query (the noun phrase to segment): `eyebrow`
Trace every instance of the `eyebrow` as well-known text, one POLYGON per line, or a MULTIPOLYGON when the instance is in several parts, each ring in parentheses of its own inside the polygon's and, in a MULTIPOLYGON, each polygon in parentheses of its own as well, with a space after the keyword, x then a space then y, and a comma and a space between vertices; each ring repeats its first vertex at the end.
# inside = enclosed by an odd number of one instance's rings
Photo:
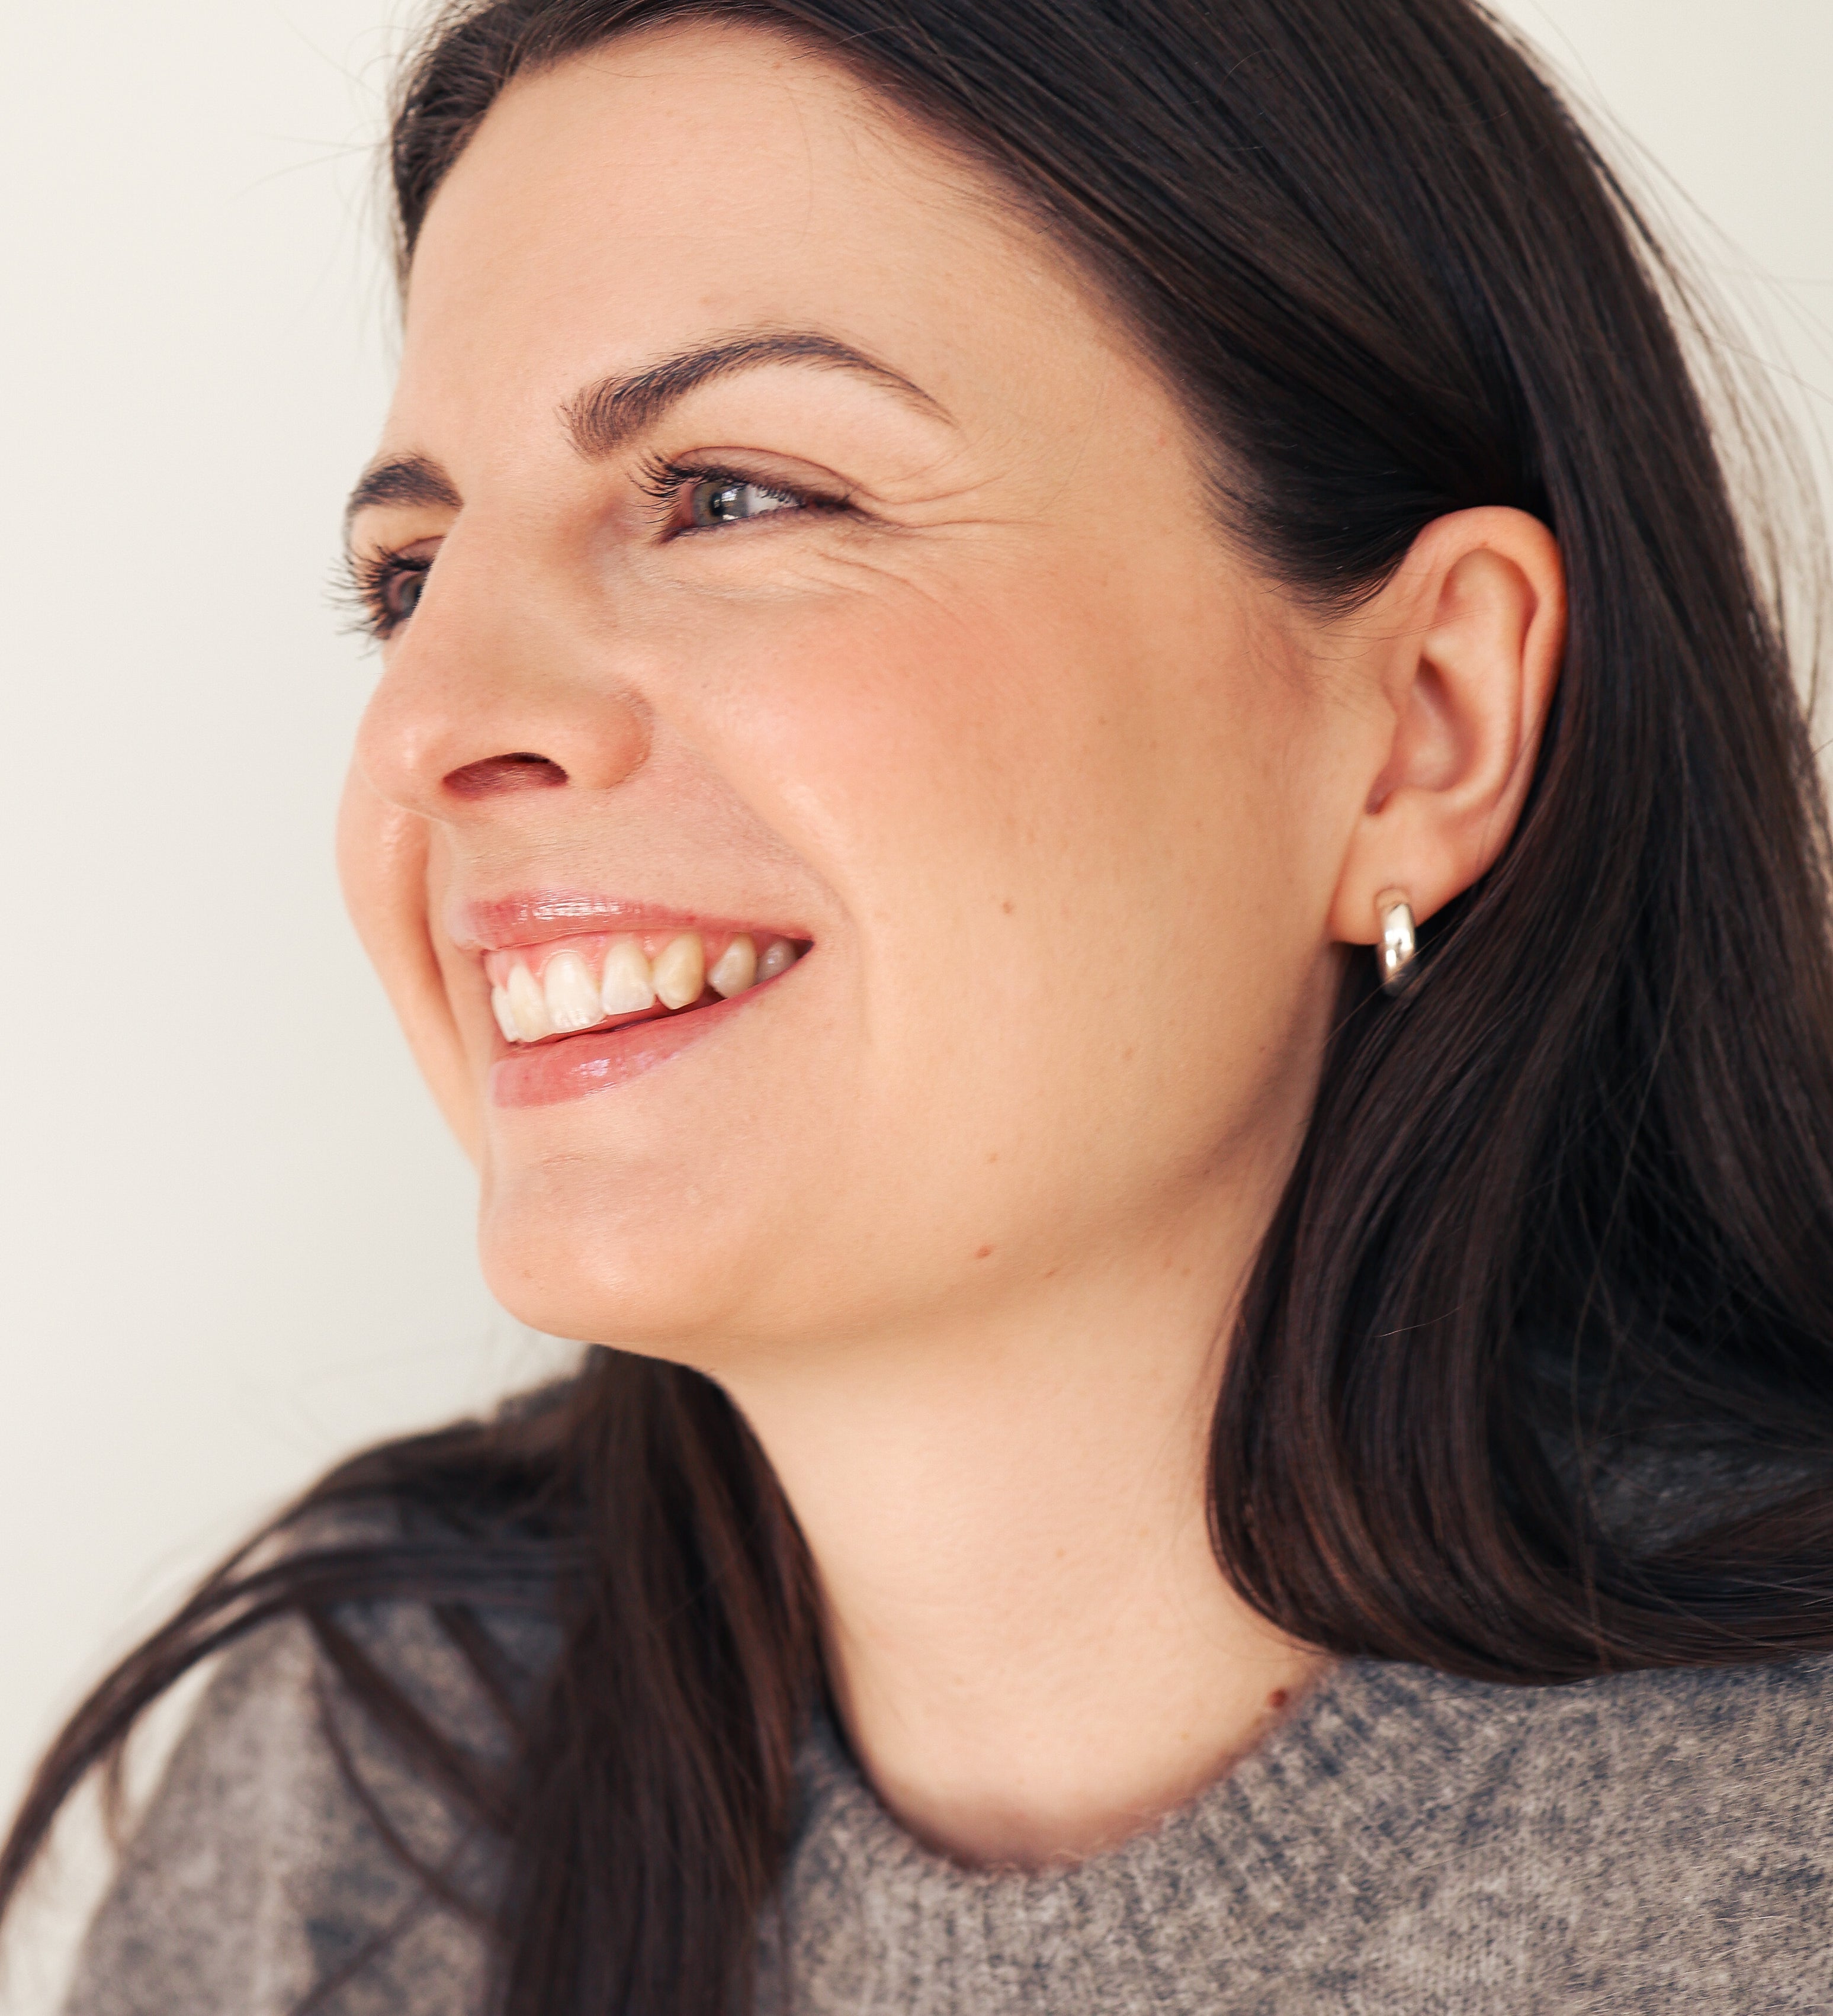
POLYGON ((417 454, 381 460, 366 469, 348 499, 344 518, 347 530, 359 512, 373 506, 392 504, 430 506, 458 509, 463 502, 453 483, 439 464, 423 455, 417 454))
MULTIPOLYGON (((703 343, 625 374, 607 376, 574 394, 560 409, 562 423, 578 453, 589 461, 611 455, 679 400, 711 380, 775 363, 799 362, 855 373, 880 385, 926 417, 949 420, 945 408, 913 381, 849 344, 816 331, 756 331, 703 343)), ((350 495, 344 514, 346 529, 365 509, 386 505, 416 505, 458 509, 463 501, 452 479, 436 461, 423 454, 382 459, 366 470, 350 495)))
POLYGON ((561 419, 578 453, 590 461, 610 455, 686 394, 714 379, 773 363, 799 362, 848 373, 873 380, 927 418, 949 419, 945 408, 915 383, 854 347, 817 331, 760 331, 740 333, 700 344, 626 374, 607 377, 574 394, 561 408, 561 419))

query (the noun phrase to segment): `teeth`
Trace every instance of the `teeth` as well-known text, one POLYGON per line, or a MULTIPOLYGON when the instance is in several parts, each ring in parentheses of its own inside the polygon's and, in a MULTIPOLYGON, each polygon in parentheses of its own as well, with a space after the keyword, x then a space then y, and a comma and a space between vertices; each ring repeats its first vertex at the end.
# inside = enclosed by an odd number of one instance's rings
POLYGON ((794 963, 798 956, 795 947, 790 941, 777 937, 770 941, 757 962, 755 979, 759 983, 777 976, 794 963))
POLYGON ((698 932, 677 934, 651 961, 634 934, 613 938, 607 946, 600 979, 595 984, 592 966, 580 951, 569 948, 553 953, 538 981, 529 967, 518 962, 490 992, 491 1010, 506 1042, 524 1044, 592 1028, 605 1018, 643 1013, 659 1002, 672 1012, 694 1004, 709 985, 721 997, 731 998, 785 971, 801 955, 790 940, 772 937, 759 952, 754 934, 733 935, 708 972, 704 942, 698 932))
POLYGON ((698 933, 685 933, 672 940, 657 956, 654 963, 653 976, 656 995, 671 1010, 682 1008, 697 999, 705 984, 704 945, 698 933))
POLYGON ((602 1017, 598 990, 584 959, 576 952, 567 949, 549 960, 543 974, 543 993, 549 1016, 556 1032, 571 1032, 590 1027, 602 1017))
POLYGON ((757 974, 758 960, 754 941, 748 935, 740 934, 735 937, 705 977, 709 985, 722 996, 729 998, 751 986, 757 974))
POLYGON ((511 971, 506 988, 509 1008, 517 1026, 519 1040, 526 1042, 535 1041, 552 1033, 553 1027, 542 990, 526 967, 518 964, 511 971))
POLYGON ((656 997, 650 963, 634 938, 623 937, 612 941, 604 963, 600 1002, 601 1012, 607 1016, 639 1012, 653 1006, 656 997))

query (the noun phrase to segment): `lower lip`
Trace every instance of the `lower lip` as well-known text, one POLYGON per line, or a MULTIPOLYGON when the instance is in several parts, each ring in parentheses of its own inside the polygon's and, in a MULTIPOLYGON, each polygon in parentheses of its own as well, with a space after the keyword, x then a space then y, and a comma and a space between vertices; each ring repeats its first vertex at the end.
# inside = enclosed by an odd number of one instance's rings
POLYGON ((493 1105, 507 1109, 540 1107, 582 1098, 628 1082, 675 1057, 722 1024, 751 999, 749 992, 707 1006, 590 1031, 502 1057, 491 1068, 488 1093, 493 1105))

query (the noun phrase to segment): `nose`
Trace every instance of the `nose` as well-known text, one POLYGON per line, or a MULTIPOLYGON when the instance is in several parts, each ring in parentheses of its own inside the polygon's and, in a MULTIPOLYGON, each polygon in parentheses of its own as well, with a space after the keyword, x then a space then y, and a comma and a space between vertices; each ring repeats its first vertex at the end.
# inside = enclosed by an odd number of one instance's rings
POLYGON ((439 551, 420 604, 391 643, 386 668, 358 730, 355 762, 374 790, 394 805, 428 819, 456 823, 508 810, 525 794, 562 789, 606 790, 639 769, 649 751, 649 709, 624 679, 596 625, 589 636, 568 624, 566 594, 542 594, 532 578, 457 531, 439 551))

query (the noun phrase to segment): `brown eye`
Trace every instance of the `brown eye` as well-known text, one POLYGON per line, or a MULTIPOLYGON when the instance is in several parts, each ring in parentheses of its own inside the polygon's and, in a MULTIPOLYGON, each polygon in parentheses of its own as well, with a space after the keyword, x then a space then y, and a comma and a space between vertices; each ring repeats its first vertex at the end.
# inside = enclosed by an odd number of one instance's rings
POLYGON ((692 524, 700 527, 747 521, 776 513, 801 508, 801 500, 790 494, 751 481, 727 477, 710 477, 695 482, 690 490, 689 508, 692 524))
POLYGON ((428 571, 423 563, 398 563, 391 568, 382 585, 381 597, 383 621, 391 629, 410 618, 422 597, 428 571))

